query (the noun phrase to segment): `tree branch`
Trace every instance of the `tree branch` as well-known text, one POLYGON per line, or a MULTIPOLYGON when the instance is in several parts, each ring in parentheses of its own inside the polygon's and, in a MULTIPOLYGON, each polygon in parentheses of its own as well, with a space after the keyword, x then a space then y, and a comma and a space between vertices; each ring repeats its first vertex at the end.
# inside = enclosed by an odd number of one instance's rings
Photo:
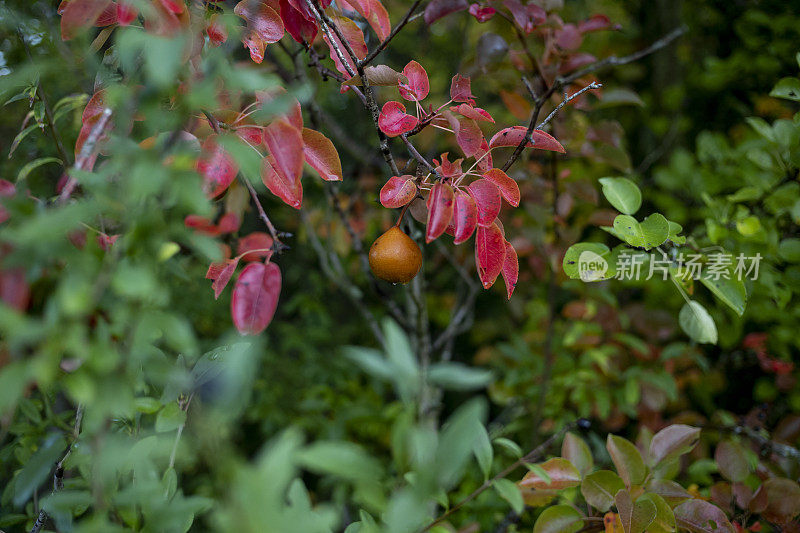
POLYGON ((386 39, 382 41, 379 45, 362 60, 357 65, 362 68, 366 66, 375 59, 375 57, 387 47, 390 42, 403 28, 411 19, 413 14, 422 2, 422 0, 416 0, 409 9, 401 20, 396 25, 386 39))
MULTIPOLYGON (((98 141, 103 134, 112 114, 111 108, 104 108, 97 122, 90 132, 79 153, 75 162, 74 169, 81 171, 85 169, 87 162, 94 154, 98 141)), ((58 201, 63 203, 68 200, 77 185, 77 181, 74 177, 70 175, 60 193, 58 201)))
MULTIPOLYGON (((84 409, 83 405, 78 405, 76 412, 75 421, 72 432, 72 441, 69 445, 65 454, 62 458, 56 465, 53 481, 53 489, 51 495, 63 488, 64 465, 71 453, 72 447, 77 440, 80 432, 84 409)), ((47 521, 48 515, 44 509, 41 509, 36 519, 30 533, 39 533, 47 521)))

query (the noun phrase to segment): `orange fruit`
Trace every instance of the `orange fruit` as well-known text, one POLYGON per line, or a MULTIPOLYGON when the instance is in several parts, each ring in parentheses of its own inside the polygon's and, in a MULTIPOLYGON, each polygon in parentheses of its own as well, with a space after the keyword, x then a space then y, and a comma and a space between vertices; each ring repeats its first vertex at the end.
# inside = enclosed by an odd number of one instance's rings
POLYGON ((418 245, 398 227, 394 226, 374 241, 369 252, 369 262, 371 270, 377 278, 394 283, 406 283, 410 281, 417 275, 422 263, 422 253, 418 245))

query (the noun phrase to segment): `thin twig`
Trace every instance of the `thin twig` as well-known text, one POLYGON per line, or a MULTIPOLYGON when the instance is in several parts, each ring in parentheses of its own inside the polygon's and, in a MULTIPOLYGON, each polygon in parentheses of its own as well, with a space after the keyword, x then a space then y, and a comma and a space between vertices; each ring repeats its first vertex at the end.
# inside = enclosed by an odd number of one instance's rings
POLYGON ((490 479, 486 481, 474 491, 431 522, 418 532, 421 533, 428 531, 434 526, 450 516, 462 508, 463 506, 477 497, 493 485, 494 482, 507 476, 519 467, 526 463, 530 463, 541 459, 547 451, 553 444, 561 439, 565 434, 576 426, 576 422, 570 422, 535 448, 502 471, 490 479))
POLYGON ((358 64, 359 67, 364 67, 374 60, 376 56, 386 48, 390 42, 403 28, 411 19, 413 14, 422 2, 422 0, 416 0, 409 9, 404 16, 395 26, 389 35, 371 52, 362 60, 358 64))
POLYGON ((558 82, 561 86, 567 86, 577 80, 587 75, 608 67, 624 65, 638 60, 664 48, 688 31, 687 25, 682 25, 651 44, 651 45, 639 51, 624 57, 611 56, 591 64, 565 77, 559 79, 558 82))
MULTIPOLYGON (((51 494, 55 493, 63 488, 64 465, 71 453, 72 447, 79 437, 84 408, 81 403, 76 410, 75 423, 72 430, 72 441, 69 445, 65 454, 62 458, 56 465, 53 481, 53 489, 51 494)), ((30 533, 39 533, 47 521, 48 515, 44 509, 41 509, 33 526, 30 533)))

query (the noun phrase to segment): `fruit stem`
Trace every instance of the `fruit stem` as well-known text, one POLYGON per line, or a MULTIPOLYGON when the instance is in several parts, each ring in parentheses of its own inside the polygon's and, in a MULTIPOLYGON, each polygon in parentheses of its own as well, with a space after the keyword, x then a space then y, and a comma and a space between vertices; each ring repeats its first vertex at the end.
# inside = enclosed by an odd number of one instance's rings
POLYGON ((403 207, 397 221, 394 226, 399 228, 401 223, 402 223, 404 216, 409 207, 414 200, 416 200, 416 196, 412 201, 408 203, 404 206, 403 207))

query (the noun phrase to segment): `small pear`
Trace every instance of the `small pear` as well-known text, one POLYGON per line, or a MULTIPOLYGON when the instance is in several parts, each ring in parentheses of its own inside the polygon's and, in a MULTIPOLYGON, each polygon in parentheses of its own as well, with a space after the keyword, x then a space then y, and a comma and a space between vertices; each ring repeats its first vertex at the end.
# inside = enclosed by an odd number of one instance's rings
POLYGON ((422 264, 422 252, 417 244, 397 226, 394 226, 374 241, 369 252, 369 262, 371 270, 377 278, 393 283, 409 283, 417 274, 422 264))

